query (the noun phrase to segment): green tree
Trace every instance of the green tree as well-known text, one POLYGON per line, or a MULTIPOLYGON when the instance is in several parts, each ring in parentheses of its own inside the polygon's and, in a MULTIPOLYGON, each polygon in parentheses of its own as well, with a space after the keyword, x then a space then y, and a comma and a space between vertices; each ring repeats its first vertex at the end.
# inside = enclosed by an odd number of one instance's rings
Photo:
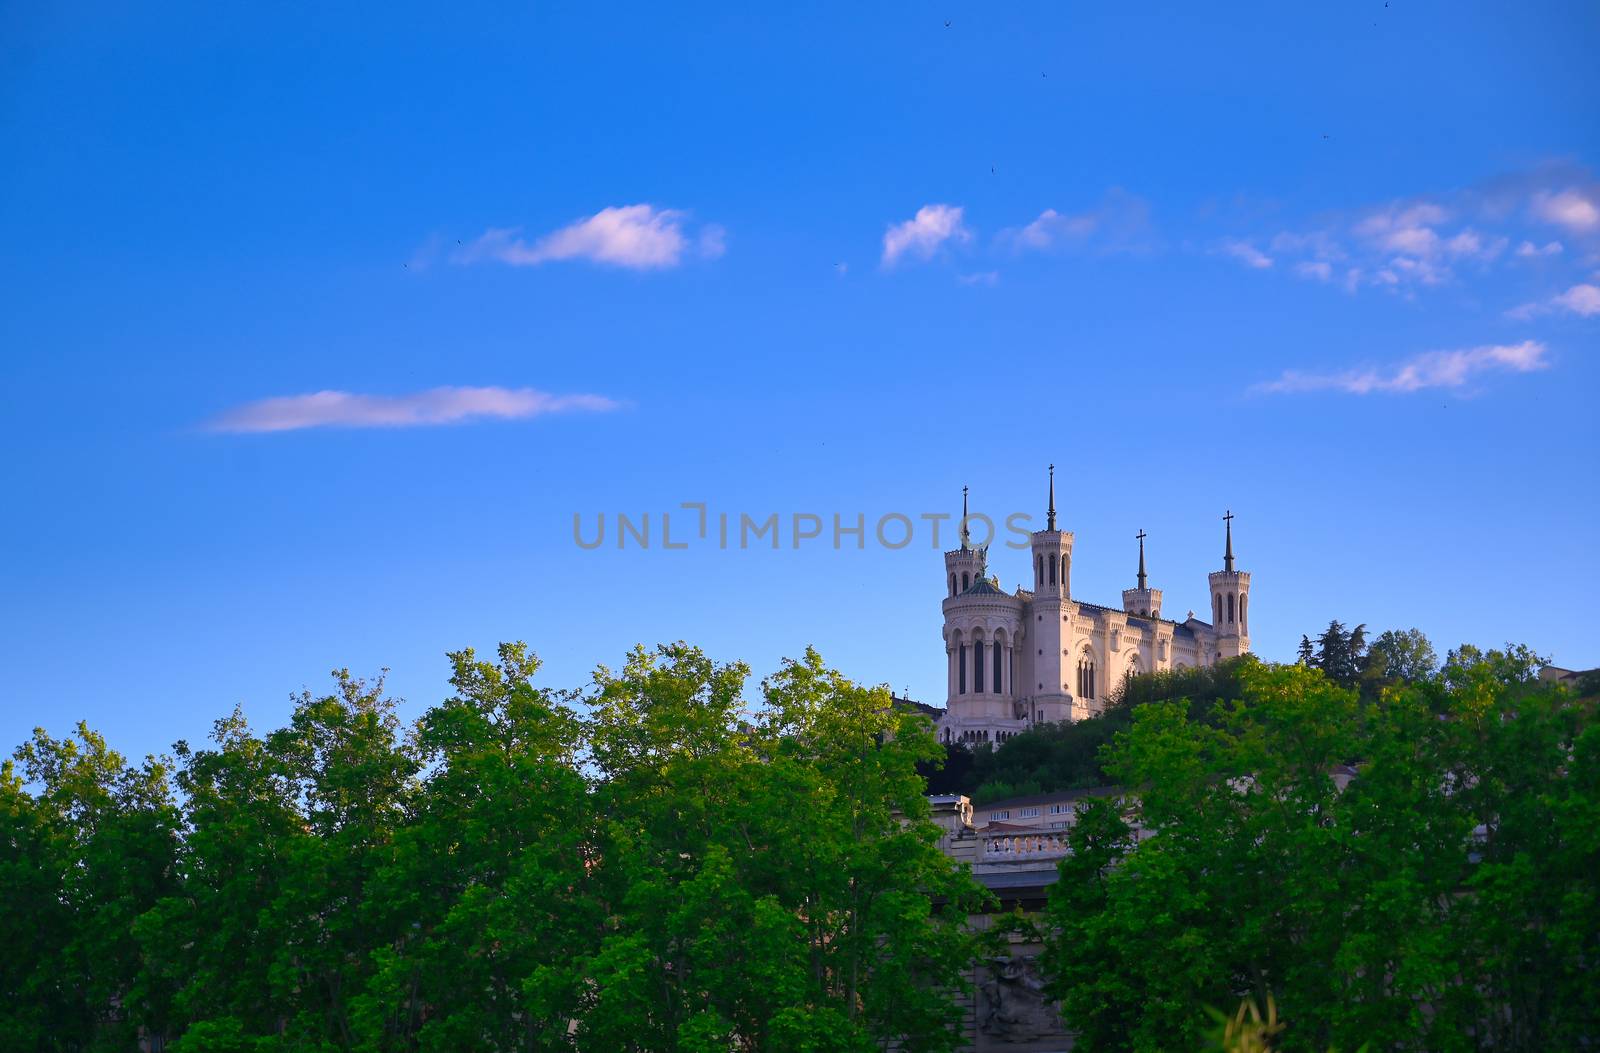
POLYGON ((132 996, 141 951, 133 930, 136 918, 174 888, 180 816, 171 792, 166 761, 150 758, 133 768, 96 733, 80 722, 73 738, 55 739, 39 728, 15 756, 0 769, 0 872, 5 878, 0 930, 8 940, 0 969, 0 1031, 15 1048, 82 1051, 131 1049, 141 1028, 161 1029, 165 1022, 169 990, 148 987, 141 999, 132 996))
POLYGON ((135 924, 143 955, 138 985, 141 990, 173 989, 172 1032, 194 1031, 184 1039, 186 1049, 223 1048, 227 1035, 267 1035, 275 1033, 284 1010, 274 991, 273 970, 277 955, 275 934, 265 922, 309 833, 284 764, 250 728, 238 708, 214 724, 211 748, 195 750, 179 742, 176 782, 184 797, 187 829, 178 858, 181 886, 152 906, 135 924))
POLYGON ((1315 656, 1307 664, 1322 671, 1329 679, 1343 687, 1355 687, 1360 677, 1364 665, 1366 642, 1366 625, 1357 625, 1354 629, 1346 630, 1342 623, 1335 618, 1317 639, 1315 656))
POLYGON ((633 653, 621 672, 599 671, 590 742, 600 779, 596 793, 601 824, 598 877, 612 922, 587 970, 594 988, 577 1036, 580 1046, 616 1049, 876 1049, 893 1040, 906 1050, 951 1049, 958 1012, 951 1001, 973 956, 964 921, 978 889, 938 851, 917 766, 940 755, 927 719, 891 709, 887 690, 860 688, 825 666, 813 650, 764 683, 762 710, 747 714, 741 704, 746 667, 714 663, 698 650, 681 644, 633 653))
POLYGON ((497 662, 480 661, 471 649, 451 654, 453 697, 428 711, 418 723, 415 745, 428 773, 407 823, 395 836, 392 854, 370 879, 368 897, 385 904, 396 938, 373 951, 376 972, 357 1012, 361 1047, 373 1050, 540 1050, 565 1047, 583 988, 583 975, 570 965, 592 953, 602 921, 589 886, 592 833, 586 780, 577 767, 582 726, 567 696, 532 684, 540 662, 522 643, 500 645, 497 662))
POLYGON ((973 768, 968 785, 961 788, 982 803, 1025 794, 1101 786, 1112 780, 1104 765, 1104 749, 1118 733, 1130 727, 1136 707, 1153 701, 1185 699, 1193 718, 1203 721, 1212 719, 1220 704, 1242 696, 1241 672, 1258 659, 1249 655, 1203 667, 1189 667, 1140 675, 1126 679, 1101 714, 1080 721, 1054 723, 1032 728, 993 747, 983 744, 973 755, 973 768))
POLYGON ((1438 660, 1430 641, 1418 628, 1403 630, 1388 630, 1380 634, 1372 643, 1367 653, 1364 676, 1378 681, 1412 683, 1427 679, 1436 673, 1438 666, 1438 660))
POLYGON ((1482 661, 1459 669, 1457 687, 1432 682, 1387 690, 1383 706, 1358 706, 1356 694, 1301 666, 1246 668, 1246 697, 1211 724, 1194 721, 1179 702, 1143 705, 1109 751, 1108 769, 1138 797, 1091 804, 1070 835, 1074 849, 1052 891, 1047 969, 1085 1050, 1193 1048, 1200 1038, 1195 1007, 1275 994, 1284 1012, 1282 1050, 1359 1047, 1441 1050, 1572 1048, 1600 1025, 1581 984, 1600 950, 1596 827, 1595 714, 1557 691, 1502 677, 1504 662, 1482 661), (1341 791, 1341 772, 1356 758, 1361 772, 1341 791))

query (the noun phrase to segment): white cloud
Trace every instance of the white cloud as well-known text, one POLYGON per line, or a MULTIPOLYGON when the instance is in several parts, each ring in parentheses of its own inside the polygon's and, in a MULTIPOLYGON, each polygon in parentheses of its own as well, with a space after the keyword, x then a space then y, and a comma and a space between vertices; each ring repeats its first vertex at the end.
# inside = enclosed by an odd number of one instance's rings
POLYGON ((1447 214, 1441 206, 1426 201, 1406 206, 1391 205, 1356 224, 1354 233, 1374 243, 1384 251, 1415 256, 1430 255, 1438 249, 1439 237, 1433 227, 1447 220, 1447 214))
POLYGON ((1253 269, 1265 269, 1273 267, 1273 259, 1248 242, 1235 239, 1223 240, 1219 246, 1218 251, 1239 261, 1253 269))
POLYGON ((269 433, 321 427, 404 427, 455 424, 478 419, 517 419, 564 412, 600 412, 621 408, 617 401, 598 395, 554 395, 528 388, 474 387, 441 387, 406 395, 371 395, 329 390, 300 395, 262 399, 228 410, 207 424, 208 431, 236 433, 269 433))
POLYGON ((999 273, 992 270, 981 272, 959 275, 958 280, 962 285, 977 285, 994 286, 999 283, 999 273))
POLYGON ((997 234, 997 242, 1016 251, 1049 251, 1083 247, 1091 244, 1101 252, 1139 252, 1150 248, 1150 208, 1144 199, 1113 186, 1093 208, 1078 213, 1062 213, 1052 208, 1045 209, 1031 222, 1020 228, 1008 228, 997 234))
POLYGON ((1089 213, 1066 215, 1048 207, 1034 220, 1014 234, 1015 244, 1020 248, 1047 249, 1068 241, 1081 241, 1093 234, 1098 224, 1096 217, 1089 213))
MULTIPOLYGON (((605 209, 542 237, 530 244, 519 237, 519 228, 496 228, 488 231, 455 256, 457 262, 468 263, 490 258, 514 266, 534 266, 553 261, 584 259, 620 267, 643 270, 669 268, 679 265, 692 242, 684 227, 686 213, 677 210, 659 209, 646 203, 605 209)), ((711 224, 700 231, 699 252, 707 258, 715 258, 724 252, 725 230, 711 224)))
POLYGON ((1549 242, 1542 246, 1537 246, 1530 241, 1524 240, 1515 251, 1516 256, 1524 258, 1559 255, 1564 251, 1561 243, 1556 241, 1549 242))
POLYGON ((1563 311, 1586 317, 1600 316, 1600 285, 1581 283, 1573 286, 1566 291, 1543 302, 1526 303, 1507 312, 1507 317, 1522 320, 1557 311, 1563 311))
POLYGON ((1600 194, 1576 188, 1569 188, 1558 192, 1540 191, 1533 194, 1531 203, 1534 214, 1544 221, 1558 225, 1577 233, 1584 233, 1600 230, 1600 194))
POLYGON ((892 267, 904 256, 927 260, 947 241, 967 242, 972 235, 963 225, 963 207, 944 204, 929 204, 919 209, 913 219, 889 226, 884 236, 881 264, 885 267, 892 267))
POLYGON ((1325 261, 1302 261, 1295 265, 1295 272, 1301 276, 1325 282, 1331 280, 1332 274, 1332 265, 1325 261))
POLYGON ((1377 367, 1322 374, 1285 371, 1278 380, 1257 385, 1256 390, 1265 393, 1297 393, 1319 391, 1334 391, 1359 395, 1375 394, 1406 394, 1432 388, 1460 388, 1480 374, 1503 371, 1525 373, 1548 368, 1547 349, 1544 344, 1532 340, 1513 345, 1495 345, 1459 350, 1427 352, 1390 367, 1377 367))
POLYGON ((1577 284, 1551 301, 1554 305, 1584 317, 1600 315, 1600 287, 1592 284, 1577 284))
POLYGON ((1509 243, 1506 237, 1487 237, 1470 228, 1465 228, 1444 243, 1445 250, 1451 255, 1488 262, 1494 259, 1505 250, 1509 243))
POLYGON ((1318 260, 1337 262, 1347 258, 1347 254, 1339 242, 1327 231, 1318 230, 1302 233, 1282 231, 1272 237, 1269 248, 1274 252, 1284 255, 1309 255, 1318 260))
POLYGON ((709 224, 701 229, 698 239, 698 252, 701 257, 707 259, 718 259, 726 253, 726 230, 723 226, 716 224, 709 224))

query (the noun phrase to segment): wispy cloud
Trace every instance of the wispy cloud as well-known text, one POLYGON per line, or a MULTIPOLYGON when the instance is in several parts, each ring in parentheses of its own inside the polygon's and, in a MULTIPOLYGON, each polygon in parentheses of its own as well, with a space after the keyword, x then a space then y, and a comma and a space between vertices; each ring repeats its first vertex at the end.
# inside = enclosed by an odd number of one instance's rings
POLYGON ((1387 367, 1373 367, 1330 373, 1312 373, 1285 371, 1279 379, 1257 385, 1255 390, 1262 393, 1279 394, 1331 391, 1357 395, 1378 394, 1406 394, 1434 388, 1460 388, 1483 374, 1498 372, 1526 373, 1548 368, 1547 348, 1543 343, 1531 340, 1512 345, 1493 345, 1466 349, 1428 352, 1387 367))
POLYGON ((944 204, 929 204, 920 208, 911 220, 889 226, 883 238, 882 267, 893 267, 904 257, 927 260, 947 241, 965 242, 971 239, 971 233, 963 224, 963 207, 944 204))
POLYGON ((1587 171, 1569 166, 1547 166, 1466 189, 1404 198, 1322 216, 1312 224, 1261 230, 1259 215, 1236 223, 1211 250, 1262 272, 1280 269, 1303 279, 1340 286, 1352 292, 1368 288, 1383 289, 1412 299, 1422 291, 1490 278, 1510 262, 1547 258, 1556 264, 1572 242, 1600 248, 1600 185, 1587 171), (1559 241, 1548 238, 1552 224, 1568 235, 1559 241))
POLYGON ((1538 191, 1533 194, 1531 204, 1534 215, 1545 222, 1557 225, 1575 233, 1589 233, 1600 231, 1600 191, 1593 187, 1587 188, 1569 187, 1558 191, 1538 191))
POLYGON ((1068 250, 1087 247, 1106 252, 1137 251, 1148 248, 1150 221, 1148 204, 1141 198, 1118 188, 1111 188, 1097 205, 1084 211, 1064 213, 1048 207, 1024 227, 1003 229, 996 237, 998 243, 1019 252, 1068 250))
POLYGON ((1529 258, 1560 255, 1563 251, 1563 245, 1557 241, 1550 241, 1542 246, 1536 245, 1530 241, 1525 240, 1515 249, 1515 255, 1522 258, 1529 258))
POLYGON ((1227 239, 1219 244, 1217 252, 1235 259, 1252 269, 1267 269, 1273 266, 1273 259, 1247 241, 1236 239, 1227 239))
POLYGON ((536 266, 555 261, 582 259, 613 266, 642 270, 677 267, 692 250, 704 258, 718 258, 725 250, 726 232, 717 225, 703 226, 695 237, 687 228, 687 214, 683 211, 657 208, 648 204, 609 207, 531 242, 522 239, 520 228, 492 228, 453 256, 456 263, 469 263, 491 260, 514 266, 536 266))
POLYGON ((485 419, 518 419, 565 412, 600 412, 618 409, 622 404, 607 397, 587 394, 555 395, 528 388, 478 387, 441 387, 404 395, 373 395, 330 390, 258 400, 230 409, 207 423, 206 430, 229 433, 271 433, 325 427, 360 428, 392 428, 456 424, 485 419))
POLYGON ((1014 241, 1017 247, 1042 250, 1055 247, 1066 242, 1079 242, 1087 238, 1097 229, 1098 223, 1096 217, 1089 213, 1066 215, 1048 207, 1033 221, 1015 232, 1014 241))
POLYGON ((996 270, 985 271, 958 275, 956 280, 964 285, 971 285, 996 286, 999 282, 999 274, 996 270))
POLYGON ((1575 314, 1581 317, 1593 317, 1600 314, 1600 286, 1580 282, 1564 292, 1541 302, 1526 303, 1507 312, 1507 316, 1514 319, 1524 320, 1543 314, 1562 312, 1575 314))

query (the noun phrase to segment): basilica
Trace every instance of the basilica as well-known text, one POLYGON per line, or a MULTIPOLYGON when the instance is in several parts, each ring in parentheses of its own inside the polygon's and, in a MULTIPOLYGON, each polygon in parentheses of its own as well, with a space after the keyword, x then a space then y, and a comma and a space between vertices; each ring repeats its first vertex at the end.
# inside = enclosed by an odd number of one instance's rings
POLYGON ((1148 587, 1142 530, 1135 588, 1123 590, 1121 607, 1104 606, 1074 599, 1070 588, 1074 534, 1057 528, 1052 465, 1046 527, 1029 535, 1034 588, 1005 592, 987 570, 987 547, 971 547, 966 526, 965 494, 960 547, 945 553, 946 596, 943 601, 943 631, 948 673, 946 709, 936 722, 941 742, 998 742, 1039 723, 1077 720, 1098 713, 1123 678, 1136 673, 1206 665, 1248 651, 1250 573, 1235 569, 1231 533, 1232 513, 1224 516, 1226 538, 1222 569, 1208 574, 1211 622, 1190 614, 1181 622, 1162 617, 1162 590, 1148 587))

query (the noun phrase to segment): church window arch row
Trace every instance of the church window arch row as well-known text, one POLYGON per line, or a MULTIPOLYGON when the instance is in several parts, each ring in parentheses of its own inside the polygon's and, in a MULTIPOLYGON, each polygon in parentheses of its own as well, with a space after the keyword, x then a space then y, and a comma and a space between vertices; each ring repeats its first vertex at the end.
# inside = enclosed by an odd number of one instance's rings
POLYGON ((1092 699, 1096 697, 1097 691, 1097 672, 1093 652, 1087 647, 1081 651, 1077 665, 1077 688, 1076 695, 1081 698, 1092 699))
POLYGON ((1229 624, 1235 624, 1235 594, 1230 592, 1227 596, 1227 620, 1229 624))

